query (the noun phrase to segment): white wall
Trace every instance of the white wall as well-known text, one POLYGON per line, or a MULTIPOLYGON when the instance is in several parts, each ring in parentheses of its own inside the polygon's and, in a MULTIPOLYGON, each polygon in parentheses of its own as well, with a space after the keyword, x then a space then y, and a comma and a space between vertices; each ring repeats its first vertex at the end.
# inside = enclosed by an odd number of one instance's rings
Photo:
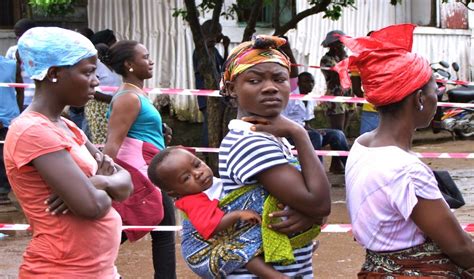
MULTIPOLYGON (((145 43, 156 62, 154 77, 147 84, 151 87, 194 88, 194 78, 192 66, 192 52, 194 48, 191 33, 187 23, 180 19, 171 17, 172 9, 184 7, 182 0, 89 0, 89 25, 95 31, 107 28, 113 29, 117 34, 119 39, 132 39, 145 43)), ((340 20, 334 21, 323 19, 321 15, 314 15, 301 21, 296 30, 291 30, 287 34, 294 50, 297 61, 301 64, 310 65, 319 65, 319 61, 326 51, 320 44, 328 31, 336 29, 342 30, 347 34, 353 36, 363 36, 371 30, 376 30, 391 24, 407 22, 418 15, 412 13, 412 0, 405 0, 402 5, 391 6, 388 0, 358 0, 356 4, 357 9, 346 8, 340 20)), ((470 79, 470 66, 471 30, 443 30, 432 27, 420 27, 415 30, 413 51, 421 54, 433 62, 444 60, 450 63, 456 61, 461 65, 461 78, 470 79)), ((187 115, 193 115, 190 120, 196 120, 198 115, 194 97, 180 96, 172 96, 174 110, 183 112, 187 115)), ((232 42, 231 46, 235 46, 241 39, 244 27, 239 27, 235 21, 222 19, 223 33, 231 38, 232 42)), ((322 74, 318 70, 301 67, 301 71, 307 70, 315 75, 316 81, 315 93, 324 93, 325 82, 322 74)), ((302 11, 308 7, 307 1, 297 0, 297 11, 302 11)), ((259 33, 271 34, 273 30, 267 29, 258 29, 259 33)), ((226 0, 225 5, 229 5, 234 1, 226 0)))

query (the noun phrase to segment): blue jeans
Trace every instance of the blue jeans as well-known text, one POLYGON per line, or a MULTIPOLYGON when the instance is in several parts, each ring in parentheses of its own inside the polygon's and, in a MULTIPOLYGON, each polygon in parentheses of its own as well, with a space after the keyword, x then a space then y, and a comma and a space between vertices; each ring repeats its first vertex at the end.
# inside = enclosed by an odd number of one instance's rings
MULTIPOLYGON (((325 146, 329 144, 332 150, 336 150, 349 151, 349 146, 345 134, 341 130, 335 129, 311 129, 307 130, 310 140, 315 150, 321 150, 325 146)), ((346 155, 339 157, 333 157, 333 159, 341 161, 344 166, 345 166, 347 159, 346 155)), ((294 141, 292 139, 288 139, 291 144, 294 145, 294 141)), ((321 155, 319 160, 323 161, 321 155)))
POLYGON ((72 121, 84 132, 89 139, 91 138, 91 137, 87 120, 85 116, 85 112, 83 110, 80 112, 76 112, 70 109, 69 108, 68 114, 71 120, 72 121))
POLYGON ((376 112, 362 111, 361 115, 360 126, 360 136, 364 133, 369 132, 377 128, 377 127, 379 123, 379 114, 376 112))

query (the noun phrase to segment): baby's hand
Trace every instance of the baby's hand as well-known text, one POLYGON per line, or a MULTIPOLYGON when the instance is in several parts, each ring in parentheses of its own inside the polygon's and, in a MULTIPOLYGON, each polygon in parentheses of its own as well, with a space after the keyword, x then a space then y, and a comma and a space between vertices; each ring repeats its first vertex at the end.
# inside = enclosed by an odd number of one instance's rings
POLYGON ((302 130, 305 132, 303 127, 281 115, 277 116, 277 117, 270 119, 255 116, 243 117, 242 120, 254 124, 251 129, 254 131, 262 132, 266 132, 271 134, 277 137, 292 137, 296 131, 302 130))
POLYGON ((252 224, 261 224, 261 216, 257 213, 255 211, 249 210, 242 210, 240 211, 239 212, 239 217, 240 221, 245 222, 252 224))

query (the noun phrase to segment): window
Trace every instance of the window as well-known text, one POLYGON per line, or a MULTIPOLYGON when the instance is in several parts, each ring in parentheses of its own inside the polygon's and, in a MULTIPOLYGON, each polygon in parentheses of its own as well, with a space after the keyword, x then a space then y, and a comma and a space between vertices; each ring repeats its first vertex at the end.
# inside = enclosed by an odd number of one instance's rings
POLYGON ((15 22, 21 18, 21 6, 20 1, 16 0, 1 0, 0 3, 0 29, 13 29, 15 22))
MULTIPOLYGON (((292 17, 296 15, 296 2, 293 0, 279 0, 280 8, 279 15, 280 21, 280 25, 287 23, 292 17)), ((274 6, 271 2, 270 4, 264 4, 261 12, 257 19, 257 27, 266 27, 270 28, 273 27, 274 6)), ((254 2, 254 0, 237 0, 237 6, 238 8, 237 12, 238 22, 245 23, 249 20, 254 2)))

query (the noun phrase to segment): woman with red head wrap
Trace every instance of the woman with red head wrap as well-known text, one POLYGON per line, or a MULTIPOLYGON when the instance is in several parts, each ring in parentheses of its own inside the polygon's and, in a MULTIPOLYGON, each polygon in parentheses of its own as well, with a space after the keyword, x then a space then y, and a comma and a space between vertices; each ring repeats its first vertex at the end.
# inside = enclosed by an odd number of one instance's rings
POLYGON ((443 199, 432 171, 410 151, 413 135, 416 129, 428 126, 435 112, 437 103, 436 93, 437 87, 428 62, 417 54, 411 53, 414 25, 404 24, 391 26, 374 32, 368 37, 357 38, 341 37, 341 41, 353 51, 353 55, 338 65, 337 69, 344 85, 348 86, 347 67, 357 67, 360 73, 367 100, 377 108, 380 114, 380 124, 376 129, 357 138, 350 152, 346 167, 346 184, 347 204, 352 223, 355 239, 367 249, 366 259, 358 278, 384 278, 388 275, 395 276, 454 278, 473 278, 469 271, 474 271, 474 246, 472 238, 465 233, 443 199))

